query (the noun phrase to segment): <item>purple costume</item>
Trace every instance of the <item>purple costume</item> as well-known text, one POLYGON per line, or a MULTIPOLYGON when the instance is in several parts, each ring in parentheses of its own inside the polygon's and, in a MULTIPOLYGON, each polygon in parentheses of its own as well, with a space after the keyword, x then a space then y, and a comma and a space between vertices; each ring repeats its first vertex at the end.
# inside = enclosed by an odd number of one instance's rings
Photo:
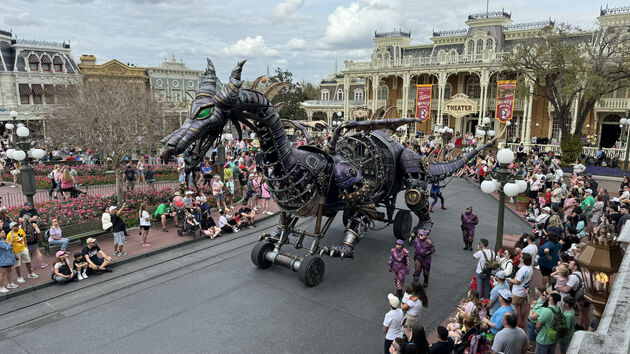
POLYGON ((404 286, 404 279, 406 275, 410 273, 409 267, 410 263, 408 251, 404 248, 399 248, 396 247, 392 248, 388 264, 388 271, 394 273, 394 279, 397 290, 402 290, 404 286))
POLYGON ((467 209, 470 209, 470 212, 466 211, 461 214, 461 221, 462 223, 461 226, 464 244, 472 244, 474 240, 474 235, 475 227, 478 223, 478 219, 477 215, 472 212, 472 206, 468 206, 467 209))
POLYGON ((436 252, 433 243, 429 242, 429 238, 420 239, 420 237, 416 237, 414 240, 415 255, 414 256, 415 270, 413 276, 415 282, 417 282, 420 276, 421 270, 426 279, 428 278, 430 270, 431 264, 431 255, 436 252))

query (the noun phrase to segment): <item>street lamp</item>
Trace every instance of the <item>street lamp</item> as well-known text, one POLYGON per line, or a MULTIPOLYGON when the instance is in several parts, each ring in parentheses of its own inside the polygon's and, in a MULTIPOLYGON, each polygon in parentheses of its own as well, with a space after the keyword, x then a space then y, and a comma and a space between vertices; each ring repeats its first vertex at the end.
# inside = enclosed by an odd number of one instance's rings
MULTIPOLYGON (((10 131, 11 140, 17 148, 17 149, 12 148, 7 150, 6 155, 11 159, 16 160, 21 162, 24 161, 20 170, 20 173, 22 181, 22 189, 23 193, 27 198, 28 202, 34 205, 33 197, 36 193, 36 186, 34 170, 29 162, 32 159, 38 160, 45 156, 45 151, 38 148, 31 148, 32 143, 28 139, 31 131, 21 123, 17 123, 17 127, 13 133, 15 126, 11 123, 6 123, 5 128, 10 131)), ((14 121, 17 120, 18 114, 16 111, 11 111, 10 116, 14 121)))
MULTIPOLYGON (((625 152, 623 169, 624 175, 628 173, 628 165, 630 150, 630 142, 628 138, 627 137, 626 139, 626 148, 625 152)), ((624 134, 624 127, 626 128, 630 128, 630 118, 621 118, 620 121, 620 127, 622 128, 621 133, 624 134)))
POLYGON ((517 179, 508 168, 510 164, 514 161, 514 153, 509 149, 502 149, 497 152, 497 160, 499 163, 499 168, 494 172, 492 178, 489 173, 481 184, 481 188, 484 193, 490 194, 497 191, 499 195, 499 207, 497 223, 497 229, 495 251, 498 252, 502 245, 504 223, 505 205, 505 196, 513 197, 520 193, 523 193, 527 188, 527 183, 523 180, 517 179))
POLYGON ((493 137, 494 137, 495 133, 493 129, 492 131, 490 125, 491 119, 488 117, 484 117, 482 120, 482 125, 481 127, 477 127, 476 134, 477 136, 484 137, 484 142, 485 144, 488 136, 493 137))

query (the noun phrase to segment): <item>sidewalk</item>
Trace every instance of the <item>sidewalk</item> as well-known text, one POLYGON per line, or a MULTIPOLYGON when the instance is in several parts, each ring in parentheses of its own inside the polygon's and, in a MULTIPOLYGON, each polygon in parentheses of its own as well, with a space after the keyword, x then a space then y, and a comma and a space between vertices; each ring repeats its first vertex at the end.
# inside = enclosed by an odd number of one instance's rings
MULTIPOLYGON (((26 197, 22 192, 22 188, 19 184, 12 188, 10 183, 5 182, 6 186, 0 186, 0 197, 2 202, 2 206, 11 207, 15 207, 22 206, 25 201, 26 203, 26 197)), ((78 189, 92 196, 99 195, 110 195, 116 193, 116 189, 115 185, 94 185, 92 186, 77 186, 78 189)), ((54 200, 49 195, 49 190, 37 190, 37 192, 33 197, 35 203, 39 203, 54 200)), ((153 184, 154 189, 161 189, 167 187, 175 188, 179 185, 179 181, 160 181, 153 184)), ((136 184, 135 190, 144 190, 148 189, 148 184, 136 184)))
MULTIPOLYGON (((172 222, 168 225, 168 232, 162 232, 160 224, 152 223, 151 229, 146 240, 152 245, 144 248, 141 244, 141 237, 137 228, 133 228, 128 230, 129 235, 124 246, 124 251, 128 253, 125 257, 113 256, 113 237, 111 234, 97 238, 97 244, 107 255, 113 258, 113 265, 119 262, 127 262, 140 257, 149 256, 177 247, 185 245, 193 240, 193 236, 185 233, 182 237, 177 235, 177 229, 172 222)), ((52 268, 55 262, 54 252, 51 252, 51 256, 46 256, 41 248, 42 255, 45 263, 49 264, 47 268, 41 270, 39 261, 33 256, 31 260, 33 267, 33 271, 40 277, 36 279, 30 279, 26 278, 27 271, 24 265, 21 266, 22 274, 27 283, 19 284, 19 289, 14 289, 8 294, 0 295, 0 300, 14 297, 27 292, 56 284, 51 279, 52 268)), ((273 201, 270 201, 270 209, 274 214, 270 215, 262 213, 257 213, 255 225, 259 221, 275 216, 280 210, 273 201)), ((69 260, 73 260, 73 253, 82 251, 82 246, 75 245, 68 248, 69 256, 69 260)), ((215 221, 218 222, 219 215, 217 210, 213 210, 212 215, 215 221)), ((205 236, 201 236, 194 239, 201 239, 205 242, 214 242, 205 236)), ((12 269, 12 273, 15 282, 15 271, 12 269)), ((237 203, 233 206, 237 207, 237 203)))

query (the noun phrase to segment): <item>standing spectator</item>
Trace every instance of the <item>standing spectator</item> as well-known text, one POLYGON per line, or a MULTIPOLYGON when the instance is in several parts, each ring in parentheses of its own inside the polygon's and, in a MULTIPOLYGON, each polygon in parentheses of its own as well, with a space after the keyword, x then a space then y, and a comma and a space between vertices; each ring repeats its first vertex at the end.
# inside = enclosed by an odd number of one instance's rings
POLYGON ((85 245, 82 250, 83 255, 88 264, 88 268, 91 270, 96 270, 110 272, 112 271, 108 267, 113 259, 105 254, 96 243, 96 239, 92 238, 88 238, 85 245))
POLYGON ((27 243, 27 247, 29 251, 31 258, 35 257, 39 262, 41 269, 48 267, 48 263, 44 263, 43 257, 39 249, 39 239, 40 231, 36 223, 33 222, 30 217, 30 214, 25 214, 22 219, 22 228, 26 235, 27 243))
POLYGON ((258 202, 260 198, 261 200, 262 194, 261 184, 262 178, 255 172, 254 172, 254 176, 252 180, 254 188, 254 206, 255 204, 254 210, 258 210, 259 209, 258 202))
POLYGON ((538 262, 541 273, 543 277, 543 284, 549 284, 550 279, 550 275, 552 272, 552 268, 558 264, 559 256, 558 252, 559 250, 559 245, 557 239, 557 235, 551 233, 547 235, 547 241, 541 247, 538 252, 538 262))
POLYGON ((58 251, 56 254, 56 261, 53 267, 53 273, 52 277, 55 282, 61 283, 65 283, 73 280, 75 274, 67 258, 65 251, 58 251))
POLYGON ((52 219, 52 224, 48 230, 48 245, 59 245, 61 251, 65 251, 68 247, 68 242, 70 242, 70 239, 62 237, 61 226, 59 226, 59 222, 56 217, 52 219))
POLYGON ((492 346, 492 351, 497 353, 512 354, 523 354, 527 352, 528 340, 527 336, 524 330, 517 326, 518 322, 516 316, 512 313, 507 313, 502 317, 503 329, 498 332, 495 337, 492 346))
POLYGON ((575 329, 575 319, 574 308, 576 303, 575 299, 571 296, 565 296, 561 303, 567 327, 567 331, 566 335, 558 339, 558 343, 561 354, 565 354, 572 339, 575 329))
POLYGON ((538 252, 538 248, 535 244, 536 237, 532 234, 526 234, 526 239, 527 245, 523 248, 521 252, 530 254, 532 261, 537 256, 538 252))
MULTIPOLYGON (((11 245, 5 242, 5 237, 6 235, 3 230, 0 230, 0 294, 8 293, 10 290, 18 287, 17 285, 11 282, 11 269, 15 265, 16 259, 12 249, 11 245)), ((401 318, 402 321, 402 315, 401 318)))
POLYGON ((143 177, 149 188, 152 189, 154 188, 155 178, 155 173, 153 169, 153 166, 149 164, 147 167, 147 171, 145 171, 143 177))
POLYGON ((425 291, 423 286, 418 283, 413 283, 412 287, 413 287, 412 295, 407 301, 407 303, 401 306, 402 310, 406 311, 404 317, 408 325, 412 327, 414 326, 418 326, 420 322, 420 316, 423 309, 428 307, 428 298, 425 291))
MULTIPOLYGON (((180 154, 177 159, 177 170, 179 175, 178 179, 180 183, 186 183, 185 164, 185 162, 183 154, 180 154)), ((169 163, 166 160, 165 163, 169 163)))
POLYGON ((138 182, 141 183, 146 183, 146 181, 144 173, 144 169, 145 163, 144 156, 140 156, 138 161, 136 167, 138 178, 138 182))
POLYGON ((126 187, 127 191, 131 191, 132 192, 134 191, 137 172, 134 170, 130 164, 129 163, 123 173, 123 179, 125 182, 126 187))
POLYGON ((223 192, 224 184, 221 180, 220 176, 216 175, 214 180, 212 184, 212 192, 215 199, 217 203, 217 207, 221 209, 221 205, 222 206, 224 207, 222 209, 226 211, 230 211, 226 204, 224 194, 223 192))
POLYGON ((397 297, 390 293, 388 296, 388 301, 390 309, 386 314, 384 318, 383 325, 383 332, 385 336, 384 345, 384 353, 387 354, 389 353, 389 349, 393 341, 397 338, 403 338, 402 322, 403 318, 403 313, 399 306, 400 303, 397 297))
POLYGON ((26 202, 24 203, 24 207, 19 213, 19 217, 18 221, 22 223, 22 219, 25 215, 29 215, 32 222, 37 223, 39 215, 37 209, 33 208, 33 207, 30 202, 26 202))
POLYGON ((516 309, 517 318, 519 327, 524 328, 526 321, 525 322, 529 308, 528 303, 528 291, 533 274, 532 261, 532 257, 529 253, 523 252, 521 253, 520 262, 521 266, 514 278, 510 278, 509 282, 512 286, 512 302, 516 309))
POLYGON ((11 186, 13 188, 17 187, 16 186, 18 177, 20 173, 21 163, 16 161, 16 162, 13 163, 13 170, 11 170, 11 173, 13 177, 13 182, 11 186))
POLYGON ((269 208, 270 194, 268 185, 266 180, 263 176, 260 183, 262 204, 262 212, 266 214, 271 215, 274 213, 269 210, 269 208))
POLYGON ((558 305, 561 300, 560 294, 556 293, 549 294, 548 303, 548 307, 539 309, 539 315, 536 327, 537 334, 536 339, 536 354, 554 354, 556 346, 558 340, 550 337, 547 333, 547 329, 551 328, 552 323, 554 319, 554 315, 560 312, 558 305))
POLYGON ((432 344, 430 348, 430 354, 449 354, 453 351, 454 343, 453 339, 449 337, 449 333, 447 329, 441 325, 437 327, 438 341, 432 344))
POLYGON ((106 207, 103 211, 101 218, 102 226, 102 230, 110 232, 112 227, 111 216, 109 211, 109 207, 106 207))
POLYGON ((124 220, 120 217, 120 213, 125 209, 126 203, 124 203, 119 210, 116 206, 111 206, 109 209, 112 225, 112 230, 114 238, 114 250, 113 254, 116 256, 122 257, 128 254, 122 250, 125 243, 126 230, 126 226, 124 220))
POLYGON ((209 186, 211 185, 212 181, 212 165, 210 161, 209 157, 206 156, 201 164, 201 169, 204 185, 209 186))
POLYGON ((502 270, 501 270, 496 273, 495 277, 496 281, 494 288, 490 292, 490 296, 489 300, 486 305, 489 309, 488 310, 489 315, 493 315, 497 311, 501 305, 499 301, 500 293, 503 290, 509 290, 509 286, 505 282, 506 277, 506 273, 502 270))
POLYGON ((489 243, 487 239, 482 238, 477 246, 477 251, 472 257, 477 260, 476 272, 477 290, 482 299, 488 299, 490 292, 490 275, 485 272, 486 263, 495 259, 496 257, 493 251, 487 248, 489 243))
POLYGON ((430 350, 425 331, 423 327, 417 324, 412 324, 408 322, 406 318, 403 321, 403 325, 404 339, 402 340, 396 339, 393 345, 401 343, 403 344, 402 350, 398 351, 399 353, 427 354, 430 350))
POLYGON ((230 209, 234 209, 233 203, 234 199, 235 191, 235 185, 233 176, 229 176, 228 180, 225 183, 225 191, 224 195, 225 199, 229 200, 230 208, 230 209))
POLYGON ((11 230, 10 226, 11 222, 13 222, 11 218, 8 215, 8 210, 0 210, 0 225, 2 230, 5 231, 5 235, 9 233, 11 230))
POLYGON ((142 246, 147 247, 151 245, 147 242, 147 239, 151 224, 151 217, 148 211, 147 202, 142 202, 140 206, 139 213, 141 234, 142 240, 142 246))
POLYGON ((18 283, 25 283, 25 281, 21 274, 21 270, 20 267, 23 262, 26 266, 28 273, 27 277, 32 279, 39 278, 37 274, 33 273, 30 256, 27 248, 26 247, 26 235, 23 229, 19 229, 18 222, 13 222, 10 224, 11 230, 7 235, 6 242, 12 246, 16 261, 15 264, 15 269, 18 283))
POLYGON ((250 173, 248 176, 247 185, 246 183, 247 189, 247 190, 245 198, 248 202, 248 207, 253 210, 255 211, 257 209, 255 196, 256 192, 255 193, 254 178, 254 174, 250 173))
POLYGON ((463 237, 463 241, 465 245, 464 250, 468 250, 472 251, 472 244, 474 241, 474 237, 475 227, 478 223, 478 219, 477 215, 472 212, 472 205, 467 205, 465 212, 461 214, 461 228, 463 237))
POLYGON ((55 164, 53 170, 48 174, 48 178, 51 183, 51 188, 49 192, 49 199, 56 198, 54 199, 58 199, 59 187, 57 183, 57 179, 55 177, 59 168, 59 165, 55 164))
POLYGON ((398 239, 394 248, 391 249, 388 264, 388 271, 393 274, 396 288, 397 292, 396 294, 398 298, 402 298, 403 293, 404 281, 405 277, 410 271, 409 269, 410 263, 408 251, 403 247, 405 241, 398 239))
POLYGON ((75 179, 71 174, 69 169, 68 166, 64 166, 62 170, 63 170, 61 176, 60 175, 61 187, 61 192, 65 199, 70 198, 71 196, 72 191, 74 187, 75 179))

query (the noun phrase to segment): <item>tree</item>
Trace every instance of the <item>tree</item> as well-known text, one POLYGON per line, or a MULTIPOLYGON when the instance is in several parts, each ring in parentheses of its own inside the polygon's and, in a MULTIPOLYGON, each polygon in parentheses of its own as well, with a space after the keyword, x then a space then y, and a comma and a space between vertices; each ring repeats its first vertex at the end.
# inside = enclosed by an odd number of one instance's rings
POLYGON ((275 68, 276 75, 269 78, 269 82, 273 84, 275 83, 286 82, 290 84, 272 98, 272 103, 277 104, 281 103, 279 111, 280 117, 284 119, 297 120, 306 120, 307 116, 306 111, 299 104, 309 99, 312 94, 312 84, 308 83, 308 95, 300 83, 293 83, 293 75, 290 71, 279 68, 275 68))
MULTIPOLYGON (((597 102, 605 95, 621 88, 629 87, 630 69, 630 60, 627 29, 615 27, 601 27, 591 33, 566 25, 543 28, 539 37, 526 40, 516 47, 511 54, 504 59, 504 66, 518 75, 518 93, 543 98, 550 103, 562 134, 562 139, 568 139, 572 142, 581 141, 583 125, 597 102), (571 111, 577 99, 577 120, 573 128, 571 122, 571 111), (530 82, 534 89, 532 93, 527 86, 530 82)), ((572 152, 563 150, 563 162, 572 163, 576 157, 572 152)), ((560 145, 571 146, 565 143, 560 145)))
POLYGON ((147 88, 141 84, 127 82, 116 79, 104 79, 100 80, 90 80, 58 93, 58 104, 54 105, 50 116, 48 133, 54 145, 60 147, 78 146, 86 150, 92 149, 103 154, 102 164, 115 172, 117 195, 119 203, 122 199, 122 166, 125 156, 130 157, 132 153, 142 153, 159 148, 159 141, 172 127, 167 125, 162 104, 155 101, 147 88))

